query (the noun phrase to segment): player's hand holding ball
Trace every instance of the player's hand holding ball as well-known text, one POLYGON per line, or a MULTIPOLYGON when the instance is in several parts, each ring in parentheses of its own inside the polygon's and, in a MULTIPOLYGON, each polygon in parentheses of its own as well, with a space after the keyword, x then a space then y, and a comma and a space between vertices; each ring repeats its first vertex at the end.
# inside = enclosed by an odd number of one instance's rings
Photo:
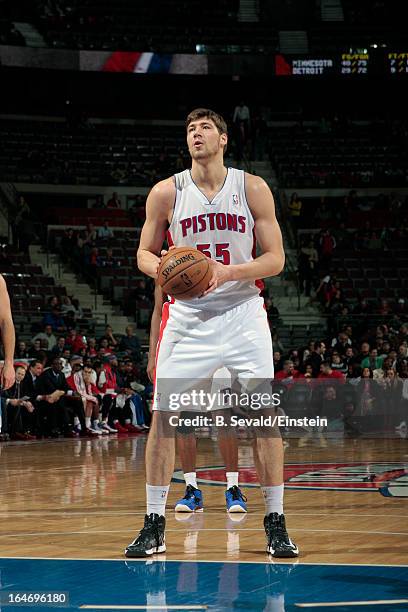
POLYGON ((211 259, 209 259, 210 267, 212 274, 208 287, 203 294, 203 298, 204 297, 225 283, 232 280, 231 273, 231 267, 223 264, 221 262, 211 259))
POLYGON ((164 292, 175 298, 186 300, 201 296, 209 289, 211 281, 213 277, 213 269, 211 260, 199 250, 191 247, 171 247, 168 252, 162 250, 162 259, 158 271, 158 281, 164 292))

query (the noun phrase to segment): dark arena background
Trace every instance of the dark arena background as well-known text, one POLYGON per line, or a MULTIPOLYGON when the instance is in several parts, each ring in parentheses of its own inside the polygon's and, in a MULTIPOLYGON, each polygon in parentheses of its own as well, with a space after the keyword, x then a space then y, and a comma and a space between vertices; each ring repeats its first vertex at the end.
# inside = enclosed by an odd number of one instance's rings
POLYGON ((15 364, 17 383, 1 392, 0 493, 0 607, 130 610, 255 610, 272 612, 332 608, 340 610, 408 610, 408 142, 407 137, 408 35, 404 0, 149 0, 0 0, 0 271, 7 285, 16 333, 15 364), (273 192, 287 260, 281 275, 266 279, 263 292, 274 346, 275 388, 281 399, 280 414, 297 419, 319 415, 328 419, 328 427, 288 422, 281 427, 285 450, 285 511, 288 528, 300 549, 299 559, 275 560, 265 552, 262 498, 245 426, 238 427, 240 484, 248 500, 247 514, 227 514, 224 501, 225 473, 214 428, 198 427, 197 481, 206 501, 204 513, 174 513, 174 505, 185 489, 179 456, 167 503, 167 552, 147 559, 125 560, 123 552, 145 516, 145 448, 151 419, 152 385, 146 373, 154 283, 137 269, 136 255, 148 191, 159 180, 190 167, 184 119, 196 106, 214 109, 228 120, 229 138, 225 164, 264 177, 273 192), (80 425, 78 399, 85 374, 92 390, 92 420, 80 425), (54 363, 59 363, 62 394, 49 394, 47 383, 54 363))

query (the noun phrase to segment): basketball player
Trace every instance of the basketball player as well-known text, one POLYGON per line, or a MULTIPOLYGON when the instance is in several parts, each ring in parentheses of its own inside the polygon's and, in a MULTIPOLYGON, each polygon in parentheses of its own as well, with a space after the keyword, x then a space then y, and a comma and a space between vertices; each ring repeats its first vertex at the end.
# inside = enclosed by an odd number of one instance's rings
MULTIPOLYGON (((185 496, 176 503, 175 510, 179 512, 191 512, 202 511, 204 506, 202 492, 197 486, 196 471, 196 452, 197 442, 193 427, 180 426, 177 432, 177 448, 181 463, 186 484, 185 496)), ((239 488, 238 477, 238 446, 234 427, 219 428, 218 435, 219 448, 226 468, 227 489, 225 493, 227 512, 232 513, 242 513, 247 512, 246 499, 239 488)), ((162 288, 156 282, 154 308, 151 320, 149 343, 149 354, 147 371, 150 381, 154 382, 155 375, 156 351, 159 338, 161 315, 165 298, 162 288)), ((222 381, 228 374, 219 370, 219 377, 222 381)))
MULTIPOLYGON (((125 550, 127 557, 142 557, 165 551, 165 505, 174 468, 175 448, 174 435, 160 436, 160 430, 169 407, 164 405, 163 380, 171 375, 178 385, 212 376, 218 368, 225 367, 236 376, 244 389, 250 389, 256 380, 270 381, 273 377, 273 358, 271 337, 266 314, 255 280, 277 275, 282 271, 285 260, 280 229, 276 219, 273 198, 268 186, 261 178, 223 165, 223 154, 228 140, 226 123, 220 115, 208 109, 196 109, 186 118, 187 142, 192 161, 192 168, 157 183, 149 194, 146 205, 146 220, 141 233, 137 264, 141 271, 156 279, 166 231, 170 245, 195 247, 209 256, 212 273, 208 288, 201 297, 188 300, 178 299, 164 305, 156 365, 156 382, 152 425, 146 448, 147 508, 144 525, 136 539, 125 550), (254 258, 254 234, 260 245, 263 254, 254 258)), ((262 432, 254 438, 254 459, 266 506, 264 522, 268 552, 277 557, 295 557, 299 551, 287 534, 283 509, 283 444, 278 432, 262 432)))
POLYGON ((0 388, 1 390, 5 390, 11 387, 15 381, 15 372, 13 363, 15 346, 15 332, 12 317, 9 297, 6 284, 4 278, 0 274, 0 327, 3 346, 4 358, 4 365, 1 373, 0 388))

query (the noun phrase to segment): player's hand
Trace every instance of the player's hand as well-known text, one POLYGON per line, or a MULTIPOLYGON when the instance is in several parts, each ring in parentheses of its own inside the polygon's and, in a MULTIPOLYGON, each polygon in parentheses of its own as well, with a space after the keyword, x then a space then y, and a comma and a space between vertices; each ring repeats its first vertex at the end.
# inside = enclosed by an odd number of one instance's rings
POLYGON ((163 257, 168 254, 168 252, 176 248, 176 246, 172 245, 174 246, 170 246, 168 250, 163 249, 162 251, 161 249, 161 257, 163 257))
POLYGON ((212 268, 212 276, 209 283, 207 290, 203 293, 201 297, 204 297, 215 290, 216 288, 221 286, 225 283, 232 280, 231 267, 223 264, 219 262, 209 258, 210 265, 212 268))
POLYGON ((155 382, 154 381, 155 373, 155 359, 149 359, 148 362, 146 370, 148 377, 151 383, 155 382))
POLYGON ((13 364, 9 363, 5 363, 2 370, 1 375, 1 387, 4 391, 8 389, 14 384, 15 380, 15 372, 13 364))

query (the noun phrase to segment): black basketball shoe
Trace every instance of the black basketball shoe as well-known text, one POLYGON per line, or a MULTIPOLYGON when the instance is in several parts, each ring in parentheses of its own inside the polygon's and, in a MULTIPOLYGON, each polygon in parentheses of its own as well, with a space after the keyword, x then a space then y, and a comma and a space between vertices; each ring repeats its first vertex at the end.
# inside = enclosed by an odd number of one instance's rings
POLYGON ((149 515, 145 515, 144 525, 136 539, 125 548, 125 557, 146 557, 156 553, 160 553, 165 552, 166 548, 165 543, 165 517, 153 513, 149 515))
POLYGON ((271 554, 274 557, 298 557, 299 552, 297 547, 289 538, 286 528, 284 514, 271 513, 264 518, 264 526, 267 539, 267 552, 271 554))

